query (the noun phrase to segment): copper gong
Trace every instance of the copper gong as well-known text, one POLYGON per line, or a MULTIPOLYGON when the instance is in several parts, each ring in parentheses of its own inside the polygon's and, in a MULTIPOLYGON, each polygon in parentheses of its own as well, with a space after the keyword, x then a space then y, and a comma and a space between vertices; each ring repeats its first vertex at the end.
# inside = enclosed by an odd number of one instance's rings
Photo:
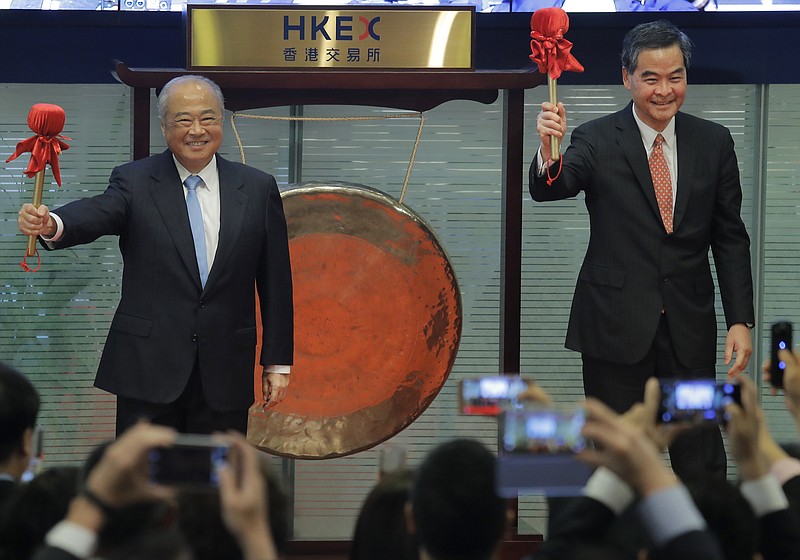
POLYGON ((265 411, 258 403, 250 410, 248 440, 265 451, 284 456, 311 459, 339 457, 370 448, 405 429, 428 407, 447 379, 455 359, 460 339, 462 320, 461 299, 456 277, 445 251, 426 221, 388 195, 366 186, 342 183, 307 183, 282 192, 288 228, 294 290, 295 328, 295 361, 286 401, 265 411))

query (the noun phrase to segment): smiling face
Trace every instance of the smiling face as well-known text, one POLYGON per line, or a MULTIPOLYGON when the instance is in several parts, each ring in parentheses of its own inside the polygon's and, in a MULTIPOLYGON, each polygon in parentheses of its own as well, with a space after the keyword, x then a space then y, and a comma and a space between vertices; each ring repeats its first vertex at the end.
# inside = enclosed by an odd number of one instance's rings
POLYGON ((160 125, 169 149, 186 169, 193 173, 198 173, 208 164, 221 145, 222 135, 223 110, 214 94, 208 85, 199 81, 187 81, 175 85, 169 94, 165 119, 160 125))
POLYGON ((639 54, 635 70, 630 73, 623 67, 623 82, 626 88, 631 91, 634 106, 638 117, 649 126, 658 131, 662 131, 680 108, 685 100, 687 85, 687 74, 683 56, 679 46, 676 44, 669 47, 643 50, 639 54))

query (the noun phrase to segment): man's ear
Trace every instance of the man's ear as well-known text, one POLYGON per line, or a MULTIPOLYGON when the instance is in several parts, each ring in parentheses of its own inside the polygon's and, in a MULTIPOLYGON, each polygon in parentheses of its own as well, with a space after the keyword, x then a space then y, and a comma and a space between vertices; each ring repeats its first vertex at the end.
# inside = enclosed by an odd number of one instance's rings
POLYGON ((406 501, 404 505, 404 514, 406 525, 406 529, 408 534, 416 534, 416 525, 414 520, 412 503, 410 501, 406 501))
POLYGON ((622 70, 622 74, 623 84, 625 88, 629 90, 631 89, 630 82, 630 76, 626 68, 623 65, 622 70))
POLYGON ((26 429, 23 435, 20 451, 28 461, 32 457, 33 449, 33 438, 34 428, 31 427, 26 429))

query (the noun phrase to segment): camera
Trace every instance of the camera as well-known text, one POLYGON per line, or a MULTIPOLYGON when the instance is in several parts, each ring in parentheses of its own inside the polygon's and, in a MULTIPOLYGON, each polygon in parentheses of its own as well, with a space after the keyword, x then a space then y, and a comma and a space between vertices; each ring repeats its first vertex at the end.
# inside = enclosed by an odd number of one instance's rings
POLYGON ((724 406, 733 402, 741 404, 740 385, 732 383, 719 383, 712 379, 697 379, 681 380, 661 380, 661 400, 658 415, 658 420, 663 423, 679 422, 684 423, 726 423, 728 419, 724 406))
POLYGON ((183 487, 218 487, 218 468, 227 462, 229 450, 229 445, 224 437, 219 435, 179 434, 172 446, 155 448, 149 452, 149 473, 151 481, 160 484, 183 487))
POLYGON ((571 412, 543 408, 539 409, 515 410, 507 411, 502 415, 500 425, 500 440, 503 451, 510 453, 544 453, 548 454, 559 453, 574 453, 586 448, 586 442, 581 433, 585 418, 582 408, 571 412))
POLYGON ((459 394, 460 410, 462 414, 471 415, 498 416, 507 408, 515 405, 519 396, 527 389, 530 383, 519 376, 500 375, 494 376, 461 380, 459 394))
POLYGON ((781 361, 778 355, 780 350, 792 350, 792 323, 784 321, 772 323, 771 332, 770 383, 774 388, 782 388, 785 367, 785 363, 781 361))

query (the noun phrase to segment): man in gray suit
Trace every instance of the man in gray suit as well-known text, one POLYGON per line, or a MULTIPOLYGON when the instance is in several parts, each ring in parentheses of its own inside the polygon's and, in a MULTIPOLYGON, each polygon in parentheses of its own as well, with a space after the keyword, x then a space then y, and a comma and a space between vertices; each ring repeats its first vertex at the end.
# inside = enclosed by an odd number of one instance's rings
MULTIPOLYGON (((713 281, 708 256, 709 247, 713 252, 728 331, 724 354, 726 365, 736 356, 728 374, 744 371, 752 351, 750 328, 754 322, 752 277, 750 267, 749 238, 740 216, 742 194, 732 136, 723 126, 679 112, 687 91, 687 73, 692 49, 689 37, 665 20, 638 25, 625 36, 622 54, 622 78, 633 102, 617 113, 588 122, 574 130, 561 164, 550 160, 550 137, 563 138, 567 125, 565 107, 544 102, 536 123, 541 145, 530 169, 530 190, 534 200, 545 201, 573 197, 584 191, 592 232, 574 294, 565 347, 582 353, 584 390, 621 413, 643 398, 644 381, 650 376, 691 378, 715 376, 716 348, 716 324, 713 281)), ((706 471, 725 476, 726 461, 719 429, 695 430, 679 438, 670 449, 674 470, 682 478, 706 471)))
POLYGON ((117 434, 143 417, 185 432, 202 433, 230 429, 246 432, 248 407, 254 402, 253 385, 256 339, 256 289, 259 295, 262 330, 263 399, 273 404, 284 400, 293 358, 293 306, 287 230, 280 196, 274 177, 251 167, 225 160, 216 153, 221 144, 224 113, 222 93, 217 85, 201 76, 181 76, 165 84, 158 101, 160 120, 168 151, 114 168, 105 193, 68 204, 52 213, 43 204, 38 209, 27 203, 20 211, 18 222, 21 233, 42 236, 47 248, 58 249, 91 242, 103 235, 118 235, 124 263, 121 296, 100 361, 95 386, 117 395, 117 434))

